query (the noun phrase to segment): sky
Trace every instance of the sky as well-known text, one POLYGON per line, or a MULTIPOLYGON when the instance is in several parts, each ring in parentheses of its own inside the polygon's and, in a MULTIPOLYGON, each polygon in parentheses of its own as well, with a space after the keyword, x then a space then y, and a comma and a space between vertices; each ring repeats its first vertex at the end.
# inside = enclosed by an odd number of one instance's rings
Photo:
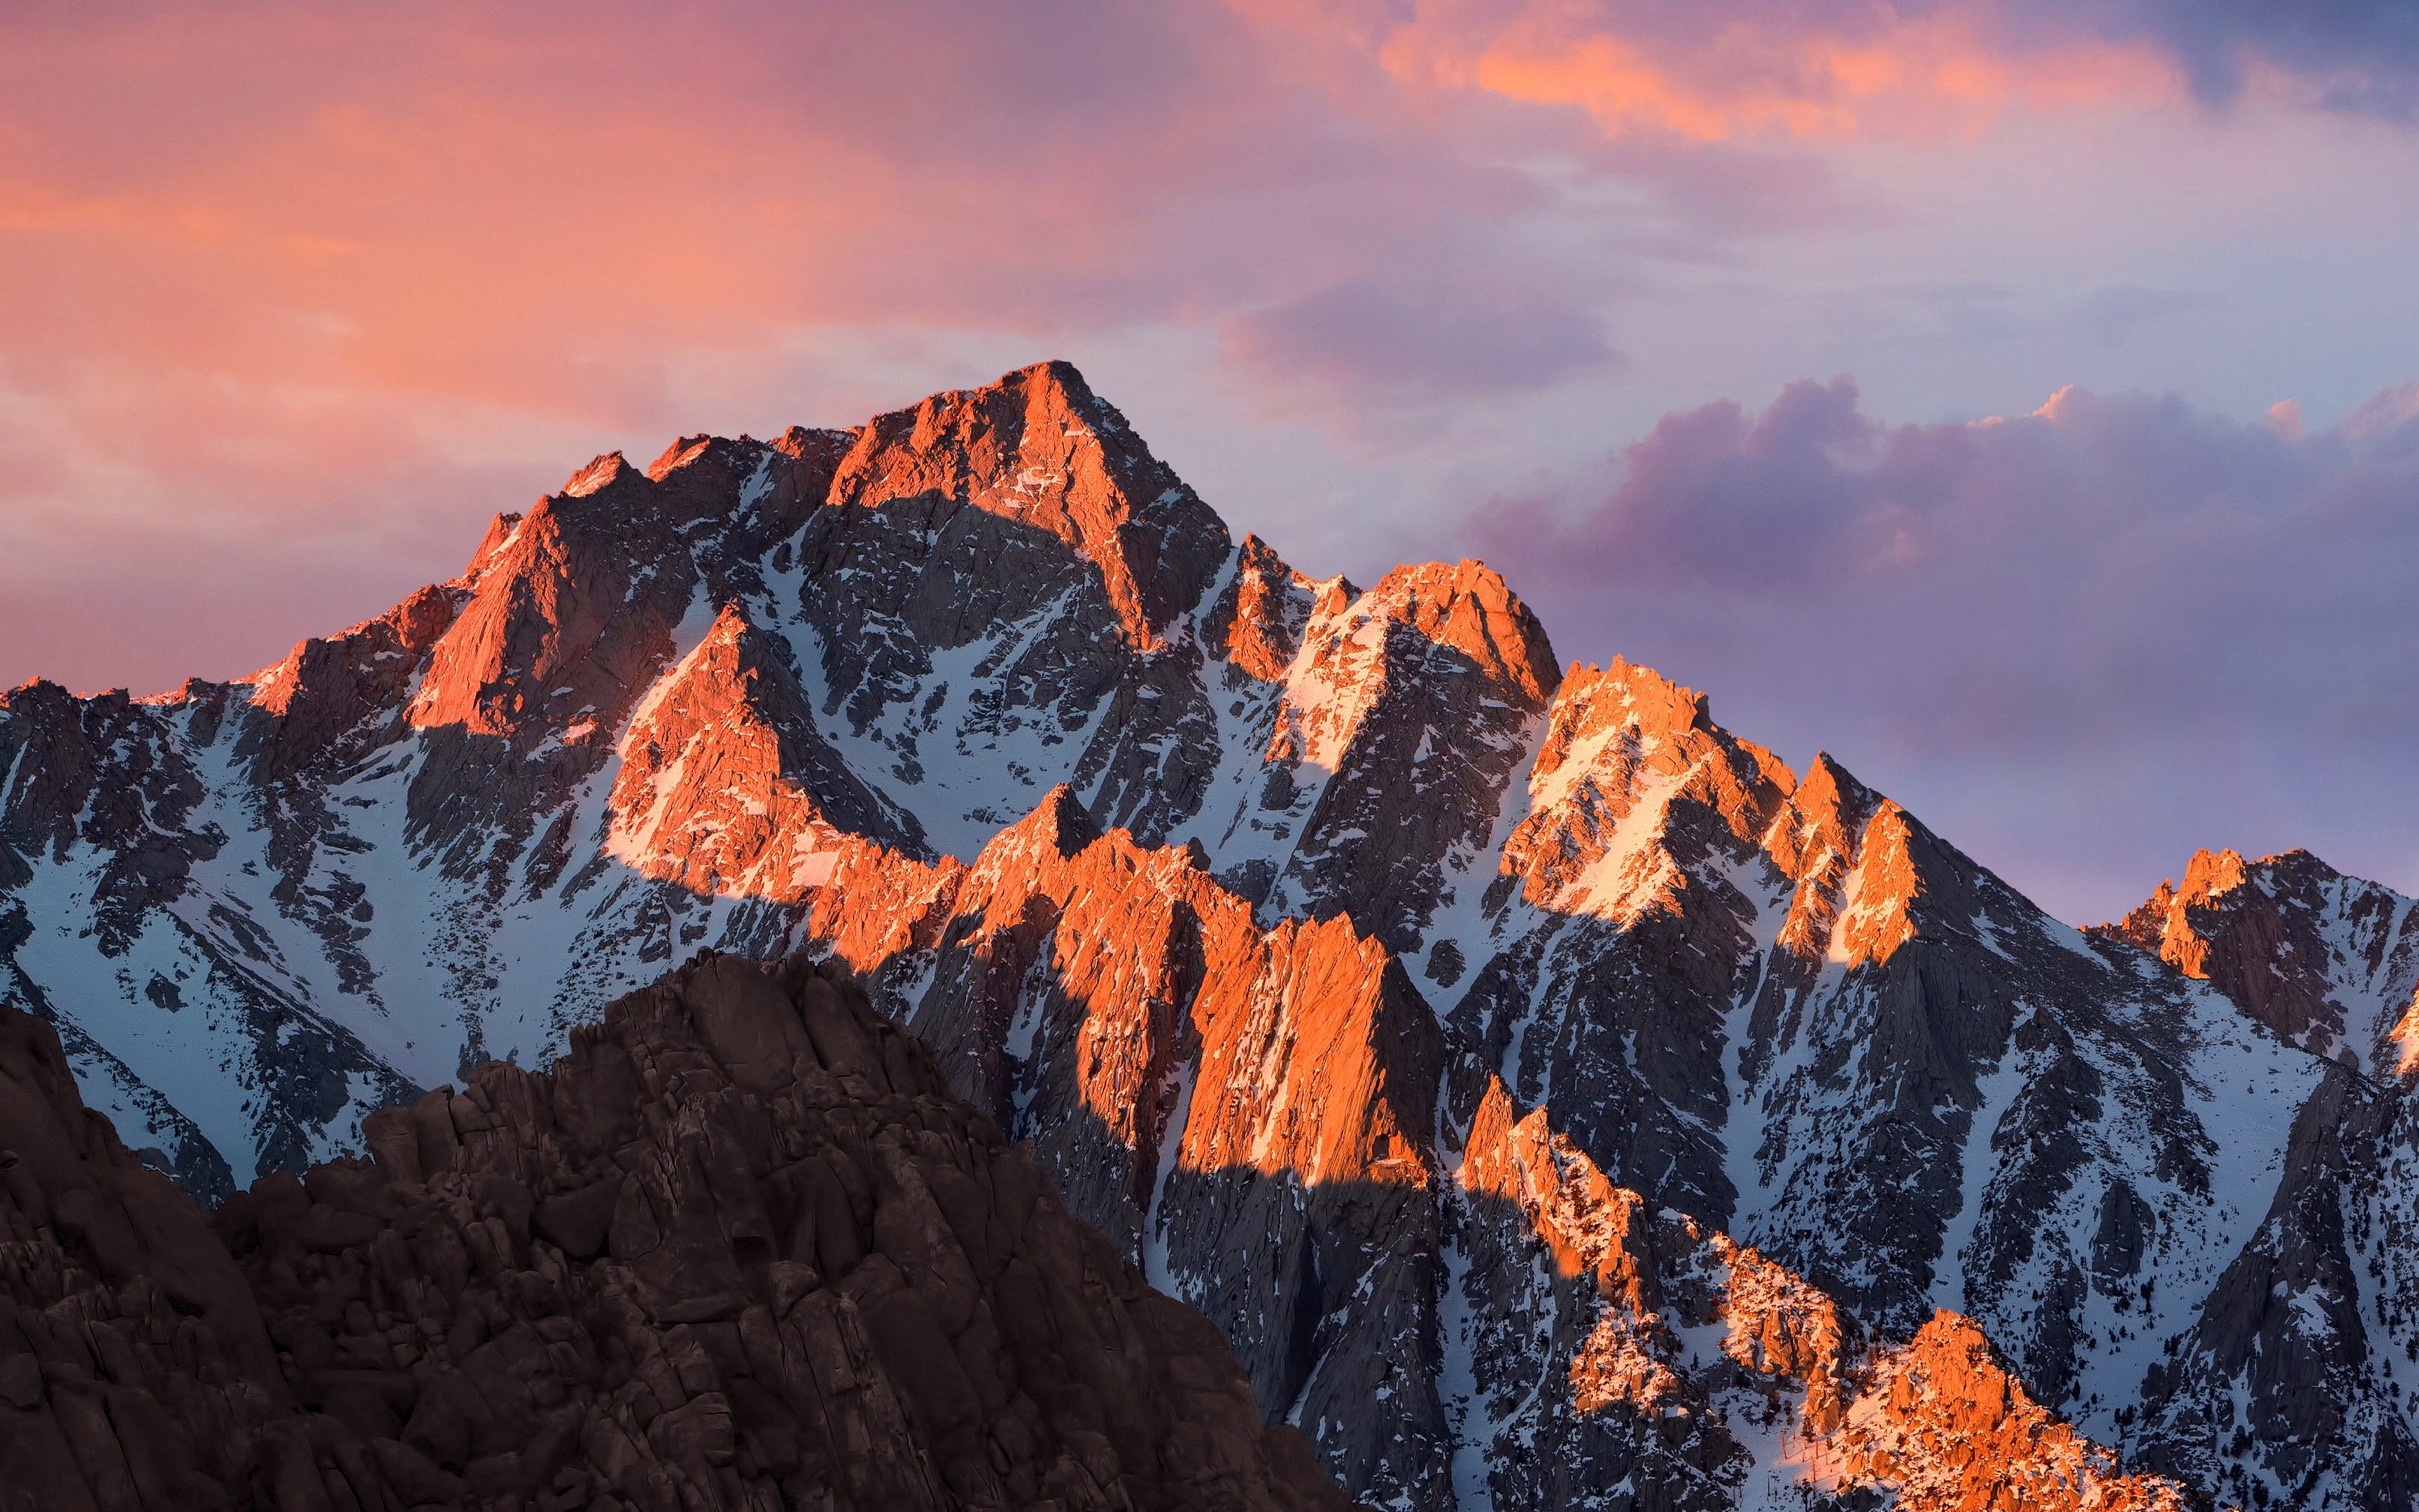
POLYGON ((2309 848, 2344 869, 2419 891, 2419 8, 2401 0, 1166 0, 894 0, 880 4, 9 4, 0 8, 0 678, 146 691, 245 672, 459 570, 490 514, 529 503, 604 449, 651 457, 674 435, 844 423, 1049 356, 1072 359, 1237 529, 1261 532, 1302 570, 1370 581, 1396 560, 1482 556, 1538 606, 1565 661, 1641 660, 1709 693, 1717 719, 1801 766, 1822 748, 2067 920, 2116 916, 2202 847, 2309 848))

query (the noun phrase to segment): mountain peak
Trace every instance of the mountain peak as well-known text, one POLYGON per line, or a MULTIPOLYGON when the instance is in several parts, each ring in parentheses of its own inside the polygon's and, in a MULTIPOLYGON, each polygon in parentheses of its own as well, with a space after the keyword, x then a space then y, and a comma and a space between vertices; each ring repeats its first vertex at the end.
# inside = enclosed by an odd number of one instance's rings
POLYGON ((2214 852, 2205 849, 2197 850, 2188 864, 2181 893, 2189 901, 2203 901, 2243 885, 2249 879, 2244 858, 2230 847, 2214 852))
POLYGON ((2414 996, 2413 963, 2419 959, 2419 908, 2378 884, 2347 876, 2307 850, 2294 849, 2248 861, 2233 849, 2203 850, 2192 856, 2180 885, 2164 880, 2146 901, 2107 929, 2188 976, 2205 981, 2249 1015, 2291 1041, 2321 1054, 2347 1055, 2362 1065, 2407 1071, 2414 996))
MULTIPOLYGON (((1030 853, 1043 847, 1061 859, 1072 858, 1103 837, 1102 829, 1089 814, 1070 785, 1062 782, 1053 786, 1029 815, 1003 831, 996 842, 1003 854, 1030 853)), ((989 847, 984 856, 991 860, 989 847)))
POLYGON ((920 509, 937 529, 956 508, 973 508, 996 518, 1010 534, 1024 528, 1053 536, 1095 565, 1124 633, 1138 648, 1156 646, 1161 630, 1196 605, 1231 548, 1224 524, 1140 439, 1116 409, 1097 397, 1070 363, 1050 362, 1019 369, 980 389, 947 391, 869 422, 837 465, 828 496, 834 505, 873 510, 920 509))
POLYGON ((1316 584, 1286 564, 1273 548, 1255 534, 1247 534, 1238 548, 1233 576, 1203 627, 1209 646, 1232 665, 1265 682, 1281 681, 1298 650, 1317 597, 1316 584))
MULTIPOLYGON (((2112 927, 2112 931, 2193 978, 2209 978, 2209 943, 2193 919, 2252 881, 2253 866, 2232 848, 2197 849, 2187 864, 2180 887, 2173 879, 2162 880, 2149 898, 2112 927)), ((2262 871, 2270 864, 2264 859, 2258 866, 2262 871)))
POLYGON ((1586 688, 1592 698, 1614 698, 1643 731, 1667 737, 1687 730, 1712 731, 1708 696, 1686 687, 1648 667, 1617 656, 1603 669, 1586 662, 1573 661, 1562 675, 1564 684, 1586 688))
POLYGON ((1792 807, 1804 830, 1798 845, 1813 854, 1827 848, 1845 857, 1853 849, 1853 837, 1860 832, 1882 800, 1826 751, 1818 751, 1795 786, 1792 807))
POLYGON ((652 481, 660 482, 672 471, 696 459, 719 439, 708 433, 694 436, 685 436, 675 440, 646 468, 646 476, 652 481))
POLYGON ((629 470, 624 454, 617 449, 597 456, 573 474, 560 491, 560 496, 578 498, 593 494, 615 482, 629 470))
POLYGON ((284 660, 254 677, 251 706, 273 722, 257 729, 247 742, 261 777, 291 776, 326 755, 365 723, 388 716, 408 685, 415 668, 453 622, 462 600, 461 590, 434 586, 421 588, 383 615, 328 637, 305 638, 284 660))
POLYGON ((1385 574, 1365 597, 1408 623, 1437 644, 1461 653, 1488 679, 1513 688, 1532 710, 1542 709, 1560 682, 1560 668, 1542 623, 1497 572, 1474 558, 1451 564, 1436 562, 1399 566, 1385 574))
POLYGON ((854 442, 858 433, 855 429, 813 428, 792 424, 770 443, 773 450, 798 461, 818 464, 826 475, 854 442))

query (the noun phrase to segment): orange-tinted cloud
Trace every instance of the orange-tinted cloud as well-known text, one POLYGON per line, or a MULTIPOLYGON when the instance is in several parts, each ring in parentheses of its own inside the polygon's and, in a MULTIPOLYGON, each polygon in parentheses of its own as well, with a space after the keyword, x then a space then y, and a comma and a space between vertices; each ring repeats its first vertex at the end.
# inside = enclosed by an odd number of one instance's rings
POLYGON ((1399 76, 1438 87, 1482 91, 1520 102, 1579 107, 1609 135, 1660 134, 1706 143, 1762 139, 1843 140, 1865 137, 1915 137, 1980 131, 2009 108, 2175 104, 2187 93, 2182 72, 2169 53, 2147 41, 2066 33, 2018 49, 1988 27, 1988 7, 1922 9, 1903 16, 1887 7, 1842 9, 1835 18, 1765 14, 1753 9, 1706 8, 1684 25, 1636 13, 1646 7, 1587 7, 1544 0, 1514 9, 1439 7, 1389 35, 1382 48, 1387 67, 1399 76))

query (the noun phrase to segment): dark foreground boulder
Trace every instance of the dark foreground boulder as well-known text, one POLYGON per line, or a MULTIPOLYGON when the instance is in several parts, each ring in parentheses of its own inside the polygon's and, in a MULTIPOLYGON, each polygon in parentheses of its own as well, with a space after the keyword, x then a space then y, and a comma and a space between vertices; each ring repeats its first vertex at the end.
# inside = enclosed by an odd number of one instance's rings
POLYGON ((873 1015, 856 987, 827 968, 707 957, 610 1007, 548 1074, 497 1065, 368 1124, 373 1157, 267 1179, 208 1218, 83 1108, 47 1024, 0 1009, 0 1506, 51 1509, 607 1509, 1056 1507, 1345 1508, 1292 1429, 1266 1428, 1238 1363, 1206 1320, 1152 1290, 1098 1233, 1070 1216, 1032 1159, 952 1094, 919 1041, 873 1015))

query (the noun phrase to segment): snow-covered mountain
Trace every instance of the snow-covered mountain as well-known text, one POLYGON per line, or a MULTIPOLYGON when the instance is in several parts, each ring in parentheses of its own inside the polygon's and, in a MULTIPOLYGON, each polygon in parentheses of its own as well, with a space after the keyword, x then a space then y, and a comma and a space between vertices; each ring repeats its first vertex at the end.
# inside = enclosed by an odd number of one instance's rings
POLYGON ((2419 904, 2376 884, 2343 875, 2303 850, 2247 862, 2231 851, 2194 855, 2180 889, 2168 882, 2113 930, 2210 985, 2278 1036, 2334 1063, 2295 1121, 2286 1168, 2253 1239, 2234 1260, 2146 1394, 2154 1458, 2228 1494, 2255 1501, 2264 1477, 2316 1505, 2419 1506, 2419 1093, 2419 904))
POLYGON ((1904 1506, 2142 1506, 2184 1493, 2119 1465, 2174 1473, 2189 1493, 2332 1508, 2411 1505, 2413 1149, 2404 1045, 2419 950, 2409 902, 2288 858, 2261 864, 2255 909, 2194 883, 2091 935, 2063 926, 1824 756, 1802 773, 1713 723, 1705 699, 1637 666, 1563 667, 1527 606, 1482 564, 1400 567, 1372 587, 1310 579, 1224 525, 1069 368, 1052 363, 844 430, 677 442, 644 471, 605 456, 524 515, 499 516, 463 575, 249 679, 142 700, 28 684, 0 703, 0 990, 53 1019, 90 1102, 205 1195, 354 1145, 363 1113, 490 1057, 542 1064, 594 1006, 701 949, 839 956, 933 1047, 957 1089, 1038 1150, 1076 1209, 1226 1330, 1265 1405, 1300 1425, 1348 1491, 1403 1507, 1733 1507, 1892 1494, 1904 1506))

